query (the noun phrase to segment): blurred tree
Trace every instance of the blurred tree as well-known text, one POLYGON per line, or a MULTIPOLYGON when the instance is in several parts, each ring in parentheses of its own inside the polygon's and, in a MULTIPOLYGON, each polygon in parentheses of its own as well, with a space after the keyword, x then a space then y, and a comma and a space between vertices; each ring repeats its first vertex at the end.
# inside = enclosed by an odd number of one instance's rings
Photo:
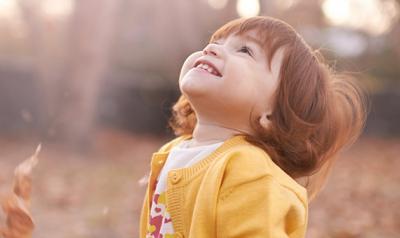
POLYGON ((99 87, 99 82, 107 68, 108 54, 112 38, 117 9, 120 1, 95 0, 75 1, 73 12, 67 20, 64 29, 59 23, 55 24, 54 19, 47 21, 36 0, 17 0, 29 35, 29 39, 36 77, 41 92, 39 120, 41 133, 47 137, 65 140, 72 145, 78 145, 84 148, 90 141, 91 132, 95 126, 95 111, 99 87), (60 39, 52 39, 51 34, 57 35, 60 39))
POLYGON ((91 141, 92 131, 95 126, 95 111, 99 88, 99 83, 107 67, 109 49, 113 35, 114 24, 116 19, 117 7, 120 1, 116 0, 111 1, 105 0, 86 0, 84 1, 75 1, 75 7, 74 14, 72 15, 68 48, 67 69, 68 74, 65 74, 65 80, 62 80, 62 97, 60 103, 60 123, 56 129, 57 132, 60 136, 73 144, 84 146, 91 141))
POLYGON ((39 87, 41 97, 39 102, 41 111, 38 114, 39 118, 37 118, 41 131, 45 134, 50 131, 57 111, 57 105, 58 85, 60 81, 60 74, 59 70, 62 63, 62 57, 57 53, 64 48, 62 42, 55 43, 49 35, 54 35, 56 28, 51 26, 51 22, 47 22, 42 16, 40 5, 34 0, 17 0, 25 27, 27 31, 27 35, 28 43, 32 60, 35 77, 39 87))
MULTIPOLYGON (((400 37, 400 16, 398 15, 396 21, 394 22, 392 30, 389 32, 389 36, 391 44, 395 51, 397 56, 397 60, 400 60, 400 43, 399 45, 400 37)), ((398 9, 400 12, 400 0, 396 0, 398 9)), ((398 80, 400 81, 400 77, 398 80)))

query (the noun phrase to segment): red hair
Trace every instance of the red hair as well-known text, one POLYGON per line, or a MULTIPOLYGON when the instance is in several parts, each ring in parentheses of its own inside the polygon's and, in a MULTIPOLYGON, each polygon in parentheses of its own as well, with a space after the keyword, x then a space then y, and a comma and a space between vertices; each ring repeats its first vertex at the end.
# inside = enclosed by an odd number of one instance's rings
MULTIPOLYGON (((325 63, 321 54, 317 51, 313 51, 293 28, 283 21, 269 17, 253 17, 251 18, 241 18, 229 22, 216 31, 211 37, 210 42, 235 34, 241 35, 255 30, 267 57, 269 69, 271 66, 271 61, 278 49, 283 48, 284 52, 279 77, 279 84, 274 96, 273 110, 269 119, 271 122, 269 128, 262 127, 259 123, 259 118, 250 121, 251 127, 256 131, 255 135, 246 134, 247 141, 265 150, 276 164, 289 175, 296 179, 310 176, 319 171, 316 181, 319 185, 313 188, 309 183, 307 187, 313 197, 322 186, 334 161, 335 156, 342 148, 351 144, 359 137, 365 124, 367 111, 365 94, 355 79, 349 75, 336 73, 325 63)), ((182 94, 172 108, 172 116, 169 121, 169 125, 176 135, 192 134, 196 123, 196 115, 187 99, 182 94)))

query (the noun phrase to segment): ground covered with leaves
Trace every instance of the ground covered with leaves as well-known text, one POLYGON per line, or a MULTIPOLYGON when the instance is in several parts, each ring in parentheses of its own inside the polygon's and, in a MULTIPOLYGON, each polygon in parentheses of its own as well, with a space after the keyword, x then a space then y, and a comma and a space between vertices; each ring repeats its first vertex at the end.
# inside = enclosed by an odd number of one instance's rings
MULTIPOLYGON (((151 154, 169 139, 150 136, 137 136, 124 132, 106 129, 98 132, 93 139, 93 152, 80 154, 75 152, 58 143, 42 143, 42 150, 39 156, 39 163, 33 171, 32 215, 36 226, 32 238, 127 238, 138 237, 139 216, 145 189, 138 181, 148 172, 151 154)), ((335 167, 333 173, 323 191, 311 204, 307 238, 395 238, 400 234, 400 172, 400 139, 364 137, 341 157, 335 167)), ((15 138, 5 137, 0 139, 0 194, 6 194, 12 188, 13 171, 16 166, 31 155, 40 141, 36 138, 15 138)), ((0 222, 4 222, 4 214, 0 214, 0 222)))

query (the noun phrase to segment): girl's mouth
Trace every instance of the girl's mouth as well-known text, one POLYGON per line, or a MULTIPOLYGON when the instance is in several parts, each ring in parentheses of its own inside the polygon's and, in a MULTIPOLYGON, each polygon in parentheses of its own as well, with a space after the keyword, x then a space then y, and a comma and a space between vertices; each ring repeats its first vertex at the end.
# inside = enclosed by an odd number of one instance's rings
POLYGON ((197 68, 202 69, 209 72, 210 73, 218 77, 222 77, 221 73, 219 72, 213 64, 207 61, 203 60, 200 60, 195 63, 194 68, 197 68))

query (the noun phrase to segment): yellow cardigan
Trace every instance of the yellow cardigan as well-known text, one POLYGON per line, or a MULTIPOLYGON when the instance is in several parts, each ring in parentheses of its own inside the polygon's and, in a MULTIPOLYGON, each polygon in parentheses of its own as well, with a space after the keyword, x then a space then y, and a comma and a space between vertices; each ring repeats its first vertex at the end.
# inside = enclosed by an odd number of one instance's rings
MULTIPOLYGON (((190 167, 177 169, 169 171, 167 180, 166 205, 170 214, 175 232, 175 237, 204 238, 235 238, 257 237, 270 238, 300 238, 305 237, 308 217, 308 205, 306 189, 300 185, 275 164, 264 150, 251 144, 245 140, 243 135, 236 135, 226 141, 207 157, 190 167)), ((171 148, 184 139, 191 139, 190 135, 178 137, 163 145, 158 152, 153 153, 151 163, 151 170, 140 218, 140 238, 145 238, 149 215, 149 209, 154 190, 154 182, 161 170, 171 148)))

